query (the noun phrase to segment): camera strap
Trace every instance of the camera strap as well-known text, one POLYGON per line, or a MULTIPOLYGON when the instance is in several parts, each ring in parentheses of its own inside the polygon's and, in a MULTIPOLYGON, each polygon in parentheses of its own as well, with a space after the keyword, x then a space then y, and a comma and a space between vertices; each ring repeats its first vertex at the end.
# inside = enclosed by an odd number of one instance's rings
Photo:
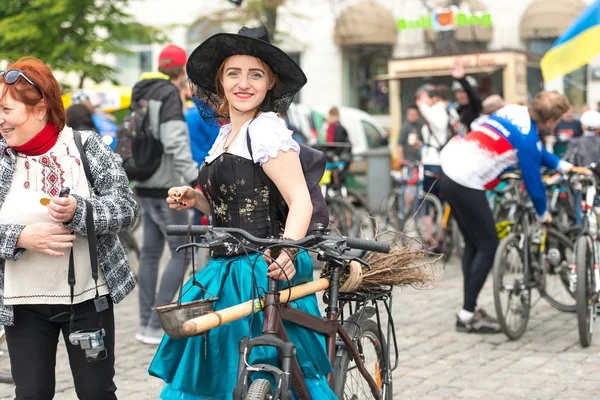
MULTIPOLYGON (((96 293, 94 303, 96 310, 99 315, 99 328, 102 329, 102 316, 101 312, 106 310, 110 307, 106 296, 99 297, 98 282, 98 262, 97 239, 94 222, 92 205, 88 200, 84 200, 86 209, 86 233, 88 238, 88 242, 92 274, 95 284, 95 289, 96 293)), ((69 258, 68 279, 68 283, 70 287, 70 332, 73 332, 74 324, 74 290, 76 281, 75 274, 73 248, 71 248, 69 258)), ((80 132, 74 130, 73 133, 75 143, 80 155, 81 161, 85 174, 87 180, 92 190, 94 190, 92 176, 86 154, 85 147, 82 142, 80 132)), ((51 320, 58 319, 68 312, 63 312, 50 318, 51 320)))
MULTIPOLYGON (((86 210, 86 226, 92 274, 95 284, 95 289, 96 293, 94 301, 96 310, 99 314, 100 324, 100 328, 102 328, 102 317, 101 312, 108 309, 108 302, 106 297, 100 297, 98 287, 98 263, 97 240, 94 223, 93 214, 93 209, 91 203, 87 200, 85 200, 86 210)), ((71 249, 69 260, 68 277, 68 283, 70 287, 71 308, 70 323, 70 331, 73 332, 74 314, 74 308, 73 304, 74 298, 74 288, 76 283, 74 262, 73 249, 71 249)))

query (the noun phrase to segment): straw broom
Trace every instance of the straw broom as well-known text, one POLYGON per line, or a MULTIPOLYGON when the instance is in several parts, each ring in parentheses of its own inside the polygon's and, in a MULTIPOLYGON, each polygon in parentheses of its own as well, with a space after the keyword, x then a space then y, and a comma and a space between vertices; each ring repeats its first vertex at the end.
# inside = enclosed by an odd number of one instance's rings
MULTIPOLYGON (((408 246, 394 247, 388 254, 372 252, 363 259, 372 266, 370 270, 356 262, 352 262, 340 272, 341 291, 348 292, 359 290, 363 291, 376 290, 383 287, 398 286, 426 287, 432 285, 436 279, 436 270, 435 265, 441 256, 432 254, 424 250, 416 250, 408 246)), ((321 277, 330 278, 331 270, 330 265, 325 265, 322 270, 321 277)), ((390 244, 395 244, 396 240, 392 239, 390 244)))

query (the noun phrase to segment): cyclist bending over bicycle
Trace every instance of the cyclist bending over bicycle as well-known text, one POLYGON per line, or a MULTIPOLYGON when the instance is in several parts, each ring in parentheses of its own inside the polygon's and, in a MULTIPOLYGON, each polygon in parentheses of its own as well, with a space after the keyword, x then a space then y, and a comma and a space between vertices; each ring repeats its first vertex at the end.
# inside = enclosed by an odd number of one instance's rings
POLYGON ((457 317, 456 328, 459 332, 497 333, 501 331, 498 322, 477 307, 477 299, 492 266, 498 241, 495 223, 485 195, 485 189, 493 188, 504 170, 520 165, 525 186, 534 205, 539 222, 550 222, 551 218, 546 207, 546 195, 541 173, 541 166, 561 172, 579 169, 546 151, 542 144, 545 135, 552 131, 569 105, 567 98, 555 91, 542 91, 536 95, 530 107, 511 105, 501 108, 475 130, 463 137, 454 137, 441 152, 442 173, 440 187, 451 206, 465 241, 465 248, 462 264, 464 279, 464 304, 457 317))
MULTIPOLYGON (((230 123, 223 126, 199 173, 200 191, 187 187, 171 187, 167 201, 172 209, 185 210, 194 207, 213 216, 214 226, 240 228, 259 238, 280 237, 299 239, 306 235, 311 218, 312 206, 307 186, 297 184, 304 179, 299 157, 300 148, 275 112, 286 111, 295 93, 307 82, 304 73, 285 53, 269 43, 268 33, 264 27, 253 29, 243 27, 238 34, 217 34, 208 39, 193 52, 187 63, 187 72, 194 85, 194 95, 216 105, 216 115, 230 119, 230 123), (271 200, 265 174, 274 184, 289 207, 288 215, 281 215, 271 200)), ((161 395, 163 399, 199 398, 230 399, 236 383, 238 363, 238 344, 244 335, 257 336, 261 334, 263 315, 259 313, 252 318, 247 317, 208 331, 206 335, 176 340, 165 336, 149 369, 150 374, 159 377, 167 383, 161 395)), ((196 276, 196 280, 211 294, 218 297, 214 304, 215 311, 244 302, 260 294, 255 288, 268 288, 268 277, 288 281, 282 286, 299 284, 312 280, 313 265, 305 250, 298 253, 293 249, 284 249, 274 262, 258 253, 246 255, 238 244, 211 251, 211 260, 196 276)), ((311 395, 316 399, 336 399, 324 376, 333 370, 326 354, 324 337, 314 331, 285 323, 289 338, 296 346, 296 354, 311 395)), ((316 295, 311 295, 291 302, 292 307, 320 317, 316 295)), ((277 354, 273 348, 260 347, 253 350, 249 362, 277 363, 277 354)), ((184 288, 183 302, 202 299, 202 290, 188 282, 184 288)))

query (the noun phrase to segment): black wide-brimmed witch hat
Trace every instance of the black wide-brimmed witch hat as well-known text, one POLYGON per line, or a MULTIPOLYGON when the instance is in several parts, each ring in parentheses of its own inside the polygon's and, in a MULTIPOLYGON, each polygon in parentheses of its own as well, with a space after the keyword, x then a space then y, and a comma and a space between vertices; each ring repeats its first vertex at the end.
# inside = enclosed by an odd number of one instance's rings
POLYGON ((268 30, 262 26, 257 28, 242 27, 237 34, 219 33, 212 36, 197 47, 190 56, 187 62, 186 69, 189 78, 196 88, 196 96, 218 107, 218 103, 224 99, 218 98, 215 83, 216 73, 226 58, 235 55, 246 55, 258 58, 267 64, 278 77, 280 82, 276 92, 270 90, 267 94, 260 109, 264 111, 284 112, 288 109, 295 95, 307 83, 307 78, 301 69, 292 58, 283 51, 270 43, 268 30))

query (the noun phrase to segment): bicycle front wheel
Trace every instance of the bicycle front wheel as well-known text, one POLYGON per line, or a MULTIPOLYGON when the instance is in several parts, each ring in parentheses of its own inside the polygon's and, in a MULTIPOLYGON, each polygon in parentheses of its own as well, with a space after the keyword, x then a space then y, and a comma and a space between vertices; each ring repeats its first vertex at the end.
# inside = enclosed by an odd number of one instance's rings
POLYGON ((531 290, 526 284, 524 277, 524 259, 523 249, 519 246, 520 236, 511 233, 501 240, 495 255, 493 267, 493 290, 495 306, 498 321, 503 331, 510 340, 518 340, 526 330, 530 313, 531 303, 531 290))
MULTIPOLYGON (((386 347, 386 343, 383 337, 380 337, 377 324, 372 320, 366 320, 360 326, 357 336, 353 342, 356 343, 358 349, 365 367, 374 379, 380 392, 382 399, 387 400, 392 400, 393 396, 391 377, 388 377, 389 384, 384 385, 383 379, 392 371, 385 371, 386 365, 383 356, 383 352, 386 347)), ((358 369, 351 353, 349 349, 344 348, 340 348, 337 355, 334 370, 334 392, 338 399, 350 400, 351 399, 373 399, 374 397, 370 387, 358 369)))
POLYGON ((264 379, 256 379, 251 385, 248 390, 245 400, 270 400, 272 395, 272 385, 268 380, 264 379))
POLYGON ((576 298, 576 308, 580 343, 582 347, 589 347, 592 341, 593 329, 595 314, 595 296, 594 265, 593 252, 591 238, 585 235, 579 237, 576 242, 575 258, 577 277, 575 294, 576 298))

